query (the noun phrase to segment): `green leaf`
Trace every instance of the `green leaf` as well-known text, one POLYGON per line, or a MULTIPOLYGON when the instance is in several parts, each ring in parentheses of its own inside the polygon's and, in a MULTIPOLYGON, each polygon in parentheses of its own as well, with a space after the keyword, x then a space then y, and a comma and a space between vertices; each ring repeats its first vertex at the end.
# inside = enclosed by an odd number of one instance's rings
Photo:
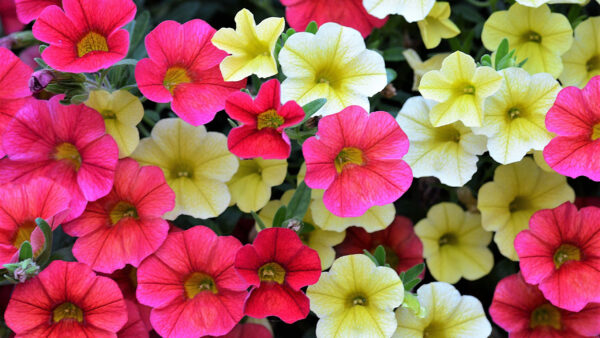
POLYGON ((375 258, 376 258, 378 263, 376 264, 379 266, 385 266, 386 260, 386 253, 384 248, 380 245, 375 249, 374 254, 375 258))
POLYGON ((495 56, 495 65, 498 66, 501 60, 508 54, 509 50, 509 45, 508 41, 505 37, 499 45, 495 56))
POLYGON ((142 42, 148 31, 149 26, 150 22, 150 11, 146 10, 138 15, 138 16, 133 23, 132 31, 130 31, 130 45, 129 54, 133 53, 137 46, 142 42))
POLYGON ((379 265, 378 262, 377 258, 371 254, 368 250, 364 249, 363 252, 364 256, 365 255, 375 263, 375 265, 379 265))
POLYGON ((40 218, 36 218, 35 222, 40 229, 43 233, 44 237, 44 245, 42 251, 39 255, 36 260, 41 267, 46 264, 50 256, 51 252, 53 237, 52 231, 49 225, 44 219, 40 218))
POLYGON ((427 312, 426 308, 422 307, 418 300, 417 296, 407 291, 405 291, 404 298, 403 302, 401 306, 404 308, 408 308, 409 309, 414 313, 416 317, 420 318, 424 318, 426 316, 427 312))
POLYGON ((394 70, 390 68, 386 68, 386 70, 387 82, 390 83, 396 79, 397 77, 397 72, 394 70))
POLYGON ((408 291, 412 290, 413 288, 421 282, 421 279, 417 278, 418 279, 413 279, 413 280, 406 283, 405 284, 403 283, 405 290, 408 291))
POLYGON ((316 22, 315 21, 311 21, 307 26, 305 30, 305 31, 309 33, 316 34, 318 30, 318 26, 316 22))
POLYGON ((21 245, 19 251, 19 261, 22 261, 28 259, 33 258, 33 252, 32 247, 29 241, 24 241, 21 245))
POLYGON ((298 232, 299 235, 301 235, 309 233, 315 230, 315 226, 313 224, 306 222, 302 222, 302 225, 299 231, 298 232))
POLYGON ((328 99, 322 98, 314 100, 308 103, 303 106, 302 107, 305 113, 305 117, 303 121, 304 122, 310 118, 313 115, 320 109, 324 106, 328 99))
POLYGON ((283 223, 287 218, 286 217, 287 210, 286 206, 281 206, 277 211, 274 216, 273 220, 273 224, 272 227, 282 227, 283 223))
POLYGON ((49 46, 47 45, 42 44, 42 45, 39 46, 39 53, 42 54, 44 50, 49 46))
POLYGON ((412 267, 408 270, 402 273, 401 274, 401 278, 403 282, 403 283, 407 283, 415 279, 424 271, 425 265, 423 262, 412 267))
POLYGON ((287 208, 286 219, 294 218, 298 220, 302 220, 307 212, 311 199, 311 190, 303 181, 297 188, 289 203, 287 208))
POLYGON ((251 214, 255 221, 258 225, 260 230, 262 230, 266 229, 266 227, 264 223, 260 217, 255 213, 257 212, 251 211, 251 214))
POLYGON ((400 47, 393 47, 383 51, 383 57, 385 61, 404 61, 405 59, 404 54, 403 56, 404 48, 400 47))
POLYGON ((488 54, 486 54, 481 57, 481 61, 480 62, 482 66, 486 66, 491 67, 493 66, 491 56, 488 54))
POLYGON ((42 59, 40 58, 34 58, 34 61, 42 68, 49 68, 48 64, 42 59))
POLYGON ((517 65, 518 67, 522 68, 522 67, 528 60, 528 58, 526 58, 517 65))
POLYGON ((138 60, 134 59, 123 59, 115 64, 114 66, 119 66, 123 65, 132 66, 136 66, 138 60))

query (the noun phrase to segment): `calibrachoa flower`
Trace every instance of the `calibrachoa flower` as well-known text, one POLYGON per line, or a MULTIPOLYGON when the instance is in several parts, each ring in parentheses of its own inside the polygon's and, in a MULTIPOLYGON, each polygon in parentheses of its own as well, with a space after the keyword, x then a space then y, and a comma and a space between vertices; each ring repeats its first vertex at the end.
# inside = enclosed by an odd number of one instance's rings
POLYGON ((56 70, 75 73, 88 72, 93 72, 110 67, 125 57, 129 48, 129 34, 126 29, 120 29, 135 18, 136 6, 132 0, 99 0, 95 1, 79 0, 62 0, 62 9, 57 6, 50 6, 44 9, 35 22, 32 29, 35 38, 51 45, 42 52, 42 57, 46 63, 56 70))
POLYGON ((286 8, 286 18, 289 25, 297 31, 304 31, 307 26, 311 21, 315 21, 319 26, 329 22, 334 22, 344 26, 353 28, 359 31, 363 37, 368 36, 374 28, 382 27, 386 23, 387 18, 380 19, 369 14, 364 7, 361 0, 352 0, 348 1, 342 6, 338 3, 334 1, 310 0, 281 0, 281 2, 286 8))
POLYGON ((124 90, 120 90, 110 93, 103 90, 95 90, 89 93, 89 97, 85 104, 89 107, 99 112, 102 116, 104 120, 107 133, 115 139, 119 149, 119 158, 128 157, 139 144, 139 132, 136 126, 142 119, 144 115, 144 109, 139 99, 130 93, 124 90))
POLYGON ((553 172, 546 172, 539 168, 531 158, 526 157, 519 162, 507 165, 501 165, 494 171, 494 180, 483 185, 479 190, 477 207, 480 211, 482 216, 482 225, 485 230, 496 232, 494 240, 502 254, 512 260, 518 260, 517 254, 514 248, 513 242, 517 234, 528 227, 530 217, 538 210, 555 207, 566 201, 574 201, 574 191, 567 183, 566 178, 553 172))
POLYGON ((24 26, 18 18, 18 14, 15 5, 15 0, 0 0, 0 21, 2 33, 9 34, 20 31, 24 26))
POLYGON ((210 42, 216 30, 203 20, 195 19, 183 24, 168 20, 161 23, 145 37, 145 43, 149 58, 142 59, 137 64, 135 70, 135 76, 139 89, 143 95, 152 101, 160 103, 171 103, 172 110, 185 121, 195 126, 205 124, 212 121, 217 112, 224 108, 227 96, 245 86, 246 80, 235 82, 225 82, 219 69, 219 64, 228 54, 217 48, 210 42))
POLYGON ((437 47, 440 43, 442 39, 446 39, 454 37, 460 34, 460 30, 449 18, 451 13, 451 9, 448 2, 435 2, 433 7, 425 19, 418 21, 418 25, 422 39, 426 48, 431 49, 437 47))
POLYGON ((315 189, 324 189, 323 201, 328 210, 340 217, 354 217, 362 215, 372 206, 389 204, 398 199, 409 187, 412 181, 411 169, 402 159, 408 149, 408 139, 390 114, 380 111, 369 114, 359 106, 351 106, 334 115, 325 117, 320 120, 317 134, 304 142, 303 153, 306 160, 307 170, 305 181, 308 186, 315 189))
POLYGON ((287 160, 264 160, 261 158, 247 160, 241 160, 239 164, 239 169, 233 177, 227 183, 231 196, 230 205, 236 204, 241 211, 248 213, 252 211, 257 211, 266 205, 271 196, 271 187, 279 185, 283 183, 287 173, 287 160))
POLYGON ((483 338, 488 337, 492 331, 491 324, 487 319, 483 308, 479 300, 471 296, 462 296, 452 285, 442 282, 434 282, 421 286, 417 291, 417 295, 420 305, 426 309, 426 314, 424 318, 417 318, 411 309, 401 307, 396 310, 396 318, 399 326, 393 336, 395 338, 447 337, 460 337, 483 338))
POLYGON ((116 337, 115 333, 120 330, 127 321, 127 309, 120 290, 115 282, 106 277, 98 276, 85 264, 76 262, 54 261, 36 277, 16 286, 4 315, 7 325, 15 332, 17 337, 116 337))
POLYGON ((231 197, 225 182, 229 181, 238 169, 238 159, 227 150, 225 135, 215 132, 207 132, 204 126, 195 127, 177 118, 161 119, 154 127, 150 137, 142 140, 132 155, 141 165, 156 165, 163 170, 167 183, 174 191, 176 195, 176 204, 174 209, 162 216, 167 219, 173 220, 183 213, 201 219, 216 217, 228 207, 231 197))
POLYGON ((468 280, 476 280, 488 274, 494 265, 493 253, 487 248, 492 239, 492 233, 484 230, 481 226, 481 216, 477 214, 466 212, 458 205, 453 203, 444 202, 435 205, 428 210, 427 217, 416 224, 414 231, 423 244, 423 255, 426 260, 427 266, 435 279, 441 281, 454 284, 462 277, 468 280))
POLYGON ((333 23, 326 23, 321 26, 316 34, 304 32, 296 33, 288 38, 279 55, 279 61, 281 65, 283 74, 287 77, 282 84, 282 102, 293 100, 302 105, 320 98, 326 98, 327 102, 316 114, 325 116, 336 113, 342 109, 352 105, 358 105, 369 111, 370 106, 368 98, 382 90, 387 85, 387 79, 383 57, 375 51, 367 50, 363 38, 356 30, 333 23))
POLYGON ((363 4, 369 14, 379 18, 383 18, 390 14, 398 14, 403 16, 409 22, 416 22, 424 19, 432 9, 436 0, 363 0, 363 4))
POLYGON ((590 80, 583 90, 573 87, 568 87, 561 90, 554 104, 547 114, 546 119, 546 126, 548 130, 556 135, 544 149, 543 154, 546 161, 556 172, 573 178, 583 175, 595 181, 600 181, 600 159, 596 156, 600 148, 600 107, 598 103, 600 96, 600 76, 596 76, 590 80))
POLYGON ((600 208, 594 207, 585 207, 578 211, 576 206, 570 203, 565 203, 551 210, 543 210, 536 213, 530 219, 530 229, 518 234, 514 243, 520 262, 521 271, 526 282, 530 284, 537 285, 547 299, 554 305, 570 311, 577 312, 584 308, 588 303, 600 303, 600 289, 592 286, 600 277, 600 208))
POLYGON ((44 9, 47 7, 54 5, 62 7, 62 0, 14 0, 16 7, 17 14, 20 21, 24 23, 28 23, 38 18, 44 9))
POLYGON ((600 36, 600 17, 590 17, 579 24, 575 29, 575 34, 574 41, 571 47, 562 57, 564 68, 559 78, 564 86, 573 86, 584 87, 592 77, 600 75, 600 43, 589 43, 592 41, 597 41, 597 37, 600 36))
POLYGON ((396 328, 397 323, 392 310, 399 306, 404 298, 404 288, 401 280, 392 268, 377 266, 363 254, 344 256, 336 259, 329 272, 323 272, 317 284, 308 287, 307 292, 311 303, 310 308, 319 318, 316 329, 317 336, 337 338, 346 337, 390 337, 396 328))
POLYGON ((386 251, 386 262, 399 273, 407 270, 414 266, 423 262, 423 246, 420 240, 415 234, 412 222, 407 218, 403 216, 396 216, 395 220, 384 230, 377 231, 370 234, 363 229, 358 227, 350 227, 346 232, 346 236, 343 242, 334 248, 339 256, 343 256, 353 254, 361 254, 365 250, 372 252, 381 244, 386 251))
MULTIPOLYGON (((137 319, 141 320, 144 325, 146 332, 152 331, 152 326, 150 322, 150 315, 152 308, 142 304, 140 304, 136 297, 137 281, 137 269, 131 265, 127 265, 124 269, 117 270, 111 274, 106 276, 114 280, 118 285, 122 293, 126 303, 132 303, 135 305, 137 314, 132 314, 133 309, 131 309, 129 304, 127 304, 128 308, 129 316, 133 316, 136 318, 134 326, 138 327, 137 319)), ((128 324, 132 324, 132 321, 129 319, 127 324, 123 327, 121 331, 127 328, 128 324)))
POLYGON ((516 2, 522 5, 532 7, 538 7, 546 3, 552 3, 550 4, 559 3, 572 3, 582 5, 584 5, 590 1, 588 0, 516 0, 516 2))
POLYGON ((542 150, 548 143, 552 136, 545 128, 544 121, 547 112, 552 106, 557 95, 561 88, 559 83, 550 75, 546 73, 542 73, 531 76, 524 70, 520 68, 509 68, 501 71, 504 80, 499 90, 492 96, 486 99, 486 109, 482 127, 474 129, 475 133, 488 136, 487 147, 491 157, 499 163, 506 164, 519 161, 531 150, 542 150))
MULTIPOLYGON (((237 325, 227 334, 223 336, 218 336, 221 338, 243 338, 247 337, 258 338, 273 338, 274 336, 268 328, 263 325, 254 323, 247 322, 245 323, 241 323, 237 325)), ((212 338, 212 336, 207 336, 206 338, 212 338)))
POLYGON ((223 77, 225 81, 240 81, 255 73, 258 77, 265 78, 277 74, 277 64, 274 57, 274 51, 276 43, 284 28, 285 22, 283 18, 268 18, 263 21, 257 26, 252 13, 246 9, 243 9, 235 15, 236 29, 228 28, 222 28, 214 34, 211 41, 214 46, 228 53, 232 54, 221 61, 220 68, 223 77))
POLYGON ((200 336, 207 335, 223 335, 229 332, 243 316, 243 306, 247 293, 246 289, 247 285, 236 273, 233 266, 236 252, 241 248, 240 242, 232 236, 218 236, 206 226, 195 226, 186 231, 170 233, 164 243, 157 251, 142 262, 137 273, 138 280, 137 297, 141 303, 153 307, 150 318, 153 326, 157 333, 164 337, 200 336))
POLYGON ((543 295, 536 286, 526 283, 521 274, 517 273, 506 277, 497 284, 489 311, 493 321, 509 333, 511 337, 594 337, 600 335, 600 304, 591 303, 579 312, 572 312, 553 306, 543 295))
POLYGON ((74 105, 66 106, 59 103, 61 96, 54 96, 48 101, 33 100, 20 110, 9 124, 3 138, 3 146, 8 156, 0 162, 0 181, 21 183, 35 177, 43 176, 53 179, 66 188, 71 198, 71 213, 69 219, 79 216, 85 208, 87 201, 94 201, 108 194, 112 187, 114 173, 118 158, 118 148, 111 136, 107 135, 101 115, 84 105, 74 105))
POLYGON ((228 136, 228 147, 231 152, 240 157, 245 158, 261 157, 265 159, 287 159, 290 155, 291 147, 289 138, 284 130, 303 121, 305 114, 302 108, 295 101, 289 101, 281 106, 280 99, 280 84, 276 78, 263 83, 254 101, 249 94, 242 92, 233 93, 227 98, 225 106, 226 113, 233 119, 240 121, 244 125, 232 129, 228 136))
POLYGON ((430 122, 435 127, 449 124, 461 120, 467 127, 477 127, 482 125, 484 112, 484 99, 496 92, 502 84, 502 76, 490 67, 483 66, 477 67, 473 58, 469 55, 457 51, 448 56, 443 62, 440 71, 433 70, 425 74, 420 81, 419 90, 423 97, 439 102, 430 110, 430 122))
POLYGON ((549 73, 556 78, 561 74, 563 67, 560 56, 570 49, 573 39, 573 32, 569 21, 564 15, 557 13, 552 13, 547 4, 536 8, 526 7, 519 4, 514 4, 506 11, 495 11, 485 22, 482 33, 482 41, 487 50, 496 51, 501 42, 504 38, 508 39, 510 48, 516 50, 515 55, 519 62, 528 59, 522 67, 532 74, 543 72, 549 73))
POLYGON ((306 318, 309 312, 309 300, 300 289, 305 286, 314 284, 318 281, 321 273, 321 265, 317 252, 302 243, 299 237, 293 230, 285 228, 268 228, 259 232, 252 245, 246 245, 238 251, 235 260, 235 271, 252 287, 244 305, 244 314, 256 318, 263 318, 269 316, 276 316, 288 324, 306 318))
POLYGON ((428 59, 423 62, 420 57, 416 51, 412 49, 406 49, 402 53, 410 67, 413 69, 414 75, 412 90, 414 91, 418 91, 418 88, 423 75, 432 70, 440 70, 442 66, 443 60, 451 53, 446 53, 436 54, 432 56, 428 59))
POLYGON ((430 122, 430 111, 437 103, 419 96, 410 98, 405 102, 396 119, 400 126, 406 133, 410 142, 410 147, 404 159, 411 167, 414 177, 436 176, 444 184, 452 186, 461 186, 468 182, 477 170, 478 155, 483 154, 486 150, 486 137, 473 134, 471 128, 465 127, 461 122, 457 122, 439 127, 434 127, 430 122))
POLYGON ((78 238, 73 247, 73 253, 77 260, 87 264, 93 269, 100 272, 109 273, 122 268, 127 264, 137 267, 143 259, 158 249, 165 239, 169 228, 168 223, 161 218, 163 214, 173 209, 175 202, 175 195, 165 181, 163 173, 158 167, 149 166, 140 168, 135 160, 128 158, 120 161, 116 169, 113 189, 108 195, 94 202, 90 202, 81 216, 74 220, 63 225, 64 232, 78 238))
POLYGON ((117 334, 117 338, 142 338, 149 337, 149 334, 135 302, 129 299, 125 299, 125 303, 127 308, 127 313, 128 319, 126 323, 117 334))

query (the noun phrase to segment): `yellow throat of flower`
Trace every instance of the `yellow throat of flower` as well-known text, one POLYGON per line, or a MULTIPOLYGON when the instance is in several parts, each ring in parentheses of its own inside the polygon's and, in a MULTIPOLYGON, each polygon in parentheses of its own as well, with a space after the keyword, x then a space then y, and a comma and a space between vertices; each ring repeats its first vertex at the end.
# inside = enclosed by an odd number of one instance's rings
POLYGON ((83 322, 83 311, 79 307, 74 304, 69 302, 66 302, 61 304, 53 310, 52 318, 54 323, 57 323, 63 320, 74 320, 80 323, 83 322))
POLYGON ((264 265, 259 268, 258 272, 259 278, 261 282, 275 282, 281 285, 284 283, 286 274, 285 270, 282 266, 275 262, 271 262, 264 265))
POLYGON ((82 57, 92 52, 99 51, 107 52, 109 50, 108 47, 106 38, 102 35, 98 33, 91 31, 82 38, 77 44, 77 52, 79 57, 82 57))
POLYGON ((124 201, 120 201, 113 207, 109 214, 109 217, 112 225, 116 225, 119 221, 125 218, 131 218, 138 219, 139 217, 136 209, 133 205, 129 203, 124 201))
POLYGON ((594 141, 600 138, 600 123, 599 123, 595 125, 594 126, 592 130, 591 140, 594 141))
POLYGON ((335 166, 338 173, 341 173, 344 168, 349 165, 364 165, 365 161, 362 150, 354 147, 344 147, 338 154, 335 159, 335 166))
POLYGON ((284 122, 284 118, 278 114, 276 110, 271 109, 261 113, 257 116, 257 130, 261 130, 265 128, 273 128, 275 129, 281 126, 284 122))
POLYGON ((185 69, 181 67, 171 67, 166 70, 163 82, 164 87, 173 95, 176 87, 182 84, 189 83, 191 82, 191 78, 185 69))
POLYGON ((544 304, 535 309, 531 314, 530 323, 530 328, 534 329, 538 327, 550 327, 557 330, 561 330, 561 315, 559 310, 555 307, 550 304, 544 304))
POLYGON ((16 248, 20 248, 20 247, 24 241, 30 241, 31 234, 34 230, 36 228, 36 224, 32 221, 27 221, 25 222, 19 226, 16 232, 12 241, 14 247, 16 248))
POLYGON ((81 167, 82 159, 80 154, 77 149, 73 144, 65 142, 57 146, 53 155, 54 159, 60 161, 65 161, 74 167, 76 171, 81 167))
POLYGON ((556 269, 558 269, 564 264, 570 261, 581 261, 581 250, 577 247, 573 245, 569 244, 561 244, 555 252, 553 259, 556 269))
POLYGON ((206 274, 199 272, 194 272, 185 280, 184 285, 185 292, 188 299, 192 299, 200 293, 203 292, 208 291, 216 295, 218 292, 214 279, 210 276, 206 274))

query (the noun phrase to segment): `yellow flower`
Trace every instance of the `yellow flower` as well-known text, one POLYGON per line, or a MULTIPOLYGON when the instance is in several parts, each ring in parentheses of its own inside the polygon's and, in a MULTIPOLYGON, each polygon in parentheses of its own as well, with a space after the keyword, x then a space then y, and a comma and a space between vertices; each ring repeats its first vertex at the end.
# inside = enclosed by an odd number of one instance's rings
POLYGON ((591 17, 579 24, 575 29, 575 37, 573 45, 562 57, 564 68, 559 78, 564 86, 573 86, 584 87, 591 78, 600 74, 600 17, 591 17))
POLYGON ((445 202, 434 205, 430 208, 425 219, 418 222, 415 227, 415 232, 423 244, 423 256, 432 275, 436 280, 454 284, 462 277, 468 280, 476 280, 488 274, 494 265, 493 253, 487 248, 492 238, 492 233, 485 231, 481 226, 481 215, 463 211, 459 205, 452 203, 445 202))
POLYGON ((504 79, 502 86, 493 96, 487 98, 485 105, 486 109, 483 126, 474 129, 475 133, 488 136, 487 147, 492 158, 499 163, 506 164, 519 161, 531 150, 542 150, 548 143, 552 137, 545 127, 545 119, 546 113, 553 104, 561 88, 559 84, 550 74, 542 73, 531 75, 521 68, 509 68, 501 71, 504 79))
POLYGON ((422 76, 426 73, 432 70, 440 70, 443 60, 451 53, 446 53, 436 54, 431 57, 423 62, 417 52, 412 49, 407 49, 402 53, 411 68, 413 69, 414 75, 412 90, 414 91, 418 91, 418 87, 420 83, 422 76))
POLYGON ((434 6, 435 0, 363 0, 363 4, 369 14, 370 14, 381 19, 390 14, 398 14, 403 16, 409 22, 416 22, 424 19, 434 6))
POLYGON ((292 35, 286 42, 279 55, 279 61, 286 78, 281 87, 281 98, 282 102, 293 100, 302 105, 320 98, 326 98, 327 102, 316 114, 325 116, 336 113, 351 105, 358 105, 369 111, 370 106, 368 98, 382 90, 387 85, 387 79, 383 57, 375 51, 367 50, 361 34, 356 30, 333 23, 326 23, 321 26, 316 34, 302 32, 292 35))
POLYGON ((164 218, 172 220, 182 214, 204 219, 219 216, 227 207, 231 197, 226 184, 238 169, 238 159, 228 151, 226 136, 220 133, 212 132, 207 132, 204 126, 195 127, 177 118, 161 119, 154 127, 150 137, 141 140, 140 145, 131 156, 143 165, 156 165, 162 169, 168 184, 174 191, 176 195, 176 205, 174 210, 164 215, 164 218))
POLYGON ((426 48, 431 49, 437 47, 440 43, 442 38, 446 39, 454 37, 460 34, 460 30, 449 18, 451 13, 451 9, 448 2, 436 2, 434 6, 429 13, 426 18, 418 22, 418 26, 421 34, 421 36, 426 48))
POLYGON ((548 164, 545 160, 543 156, 543 151, 539 150, 540 151, 533 151, 533 157, 536 164, 543 170, 547 172, 554 172, 554 171, 548 164))
POLYGON ((329 272, 323 272, 318 282, 308 287, 307 294, 310 300, 310 308, 319 318, 316 330, 317 337, 345 338, 350 337, 390 337, 398 326, 392 310, 402 303, 404 296, 404 287, 396 271, 388 267, 377 267, 366 255, 358 254, 340 257, 333 264, 329 272))
POLYGON ((530 7, 538 7, 546 3, 555 4, 563 3, 584 5, 588 3, 590 0, 516 0, 516 2, 522 5, 530 7))
POLYGON ((493 13, 484 24, 482 35, 483 44, 488 50, 495 51, 504 38, 508 39, 510 49, 514 49, 518 61, 527 60, 523 68, 532 74, 543 72, 549 73, 556 78, 560 75, 563 68, 560 56, 570 48, 573 39, 571 26, 567 18, 563 14, 552 13, 547 5, 543 5, 537 8, 526 7, 515 3, 506 11, 498 11, 493 13))
POLYGON ((225 81, 239 81, 253 74, 263 78, 277 74, 277 64, 274 57, 274 51, 277 40, 283 31, 285 24, 284 18, 267 18, 257 25, 255 23, 253 14, 246 9, 243 9, 235 15, 236 29, 228 28, 222 28, 216 32, 212 39, 212 43, 218 48, 232 54, 224 59, 220 65, 220 70, 225 81))
POLYGON ((123 90, 116 91, 112 93, 102 90, 95 90, 90 93, 85 105, 99 112, 103 117, 105 122, 106 132, 114 138, 119 148, 119 158, 123 158, 129 156, 139 144, 139 133, 136 126, 142 119, 144 115, 144 109, 138 98, 127 91, 123 90))
POLYGON ((422 318, 417 318, 411 310, 401 307, 396 310, 396 315, 398 327, 392 338, 453 337, 486 338, 491 334, 492 330, 491 324, 487 319, 483 308, 479 300, 471 296, 462 296, 452 285, 441 282, 434 282, 421 286, 417 291, 417 297, 421 306, 426 309, 426 316, 422 318))
POLYGON ((406 101, 396 118, 401 127, 406 133, 410 142, 410 149, 403 159, 409 164, 415 177, 435 176, 444 184, 452 186, 462 186, 469 181, 477 169, 478 156, 486 152, 486 136, 474 135, 470 128, 465 127, 460 121, 440 127, 433 127, 428 119, 431 108, 437 103, 419 96, 410 98, 406 101))
POLYGON ((495 231, 494 240, 502 254, 512 260, 519 260, 513 244, 516 236, 519 232, 528 228, 530 218, 537 210, 554 208, 566 201, 574 201, 574 191, 567 183, 566 178, 556 173, 542 171, 531 158, 525 157, 519 162, 507 165, 501 165, 495 170, 493 182, 488 182, 481 187, 478 194, 478 208, 481 212, 483 228, 489 231, 495 231))
POLYGON ((227 184, 231 195, 230 205, 237 204, 240 210, 246 213, 259 210, 266 205, 271 196, 271 187, 282 184, 287 174, 287 160, 265 160, 261 158, 253 158, 255 159, 241 160, 239 164, 239 169, 227 184))
POLYGON ((465 126, 472 127, 482 126, 484 103, 485 98, 495 93, 501 85, 503 77, 490 67, 477 67, 473 58, 459 51, 453 53, 443 61, 441 70, 427 72, 421 80, 419 90, 424 97, 439 102, 430 112, 430 120, 433 126, 437 127, 458 121, 462 121, 465 126))

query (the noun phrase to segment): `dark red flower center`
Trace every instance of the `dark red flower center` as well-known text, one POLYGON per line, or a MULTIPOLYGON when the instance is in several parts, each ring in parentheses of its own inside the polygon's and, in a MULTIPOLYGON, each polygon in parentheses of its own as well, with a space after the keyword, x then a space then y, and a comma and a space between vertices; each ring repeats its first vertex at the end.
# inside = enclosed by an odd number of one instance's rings
POLYGON ((264 265, 259 268, 258 273, 260 281, 269 282, 275 282, 279 284, 283 284, 285 279, 285 274, 286 274, 285 270, 282 266, 275 262, 271 262, 264 265))
POLYGON ((558 269, 564 264, 570 261, 581 261, 581 250, 577 247, 573 245, 569 244, 562 244, 555 252, 553 259, 556 269, 558 269))
POLYGON ((187 278, 184 283, 184 287, 186 295, 189 299, 193 299, 197 295, 202 292, 208 291, 214 293, 212 294, 217 294, 218 292, 216 285, 213 278, 206 274, 199 272, 194 272, 187 278))
POLYGON ((175 66, 168 68, 165 74, 163 82, 164 87, 173 95, 176 87, 182 84, 191 82, 191 78, 187 72, 185 68, 175 66))
POLYGON ((543 304, 535 309, 531 314, 530 323, 530 328, 534 329, 538 327, 550 327, 557 330, 561 330, 561 315, 559 310, 555 307, 550 304, 543 304))
POLYGON ((600 138, 600 123, 599 123, 595 125, 594 126, 592 130, 591 140, 594 141, 600 138))
POLYGON ((354 147, 344 147, 338 154, 335 159, 335 166, 338 173, 341 173, 344 168, 348 165, 363 165, 365 161, 362 150, 354 147))
POLYGON ((75 320, 80 323, 83 322, 83 311, 78 307, 72 303, 66 302, 61 304, 53 310, 53 322, 57 323, 63 320, 75 320))
POLYGON ((30 241, 31 234, 34 230, 36 228, 36 224, 32 221, 27 221, 25 222, 19 226, 16 232, 12 241, 14 247, 16 248, 20 248, 20 247, 24 241, 30 241))
POLYGON ((60 161, 64 161, 72 165, 76 171, 81 167, 82 159, 80 154, 77 149, 73 144, 66 142, 60 144, 56 147, 53 155, 54 159, 60 161))
POLYGON ((82 57, 89 53, 93 52, 98 51, 108 52, 109 51, 106 38, 102 35, 96 32, 91 31, 84 36, 77 44, 77 52, 79 57, 82 57))
POLYGON ((275 129, 281 126, 285 121, 283 117, 278 114, 276 110, 271 109, 261 113, 257 116, 257 130, 261 130, 265 128, 273 128, 275 129))
POLYGON ((120 201, 113 207, 109 214, 110 220, 111 220, 111 224, 115 225, 121 220, 125 218, 130 218, 139 219, 139 217, 136 209, 133 205, 129 203, 124 201, 120 201))

